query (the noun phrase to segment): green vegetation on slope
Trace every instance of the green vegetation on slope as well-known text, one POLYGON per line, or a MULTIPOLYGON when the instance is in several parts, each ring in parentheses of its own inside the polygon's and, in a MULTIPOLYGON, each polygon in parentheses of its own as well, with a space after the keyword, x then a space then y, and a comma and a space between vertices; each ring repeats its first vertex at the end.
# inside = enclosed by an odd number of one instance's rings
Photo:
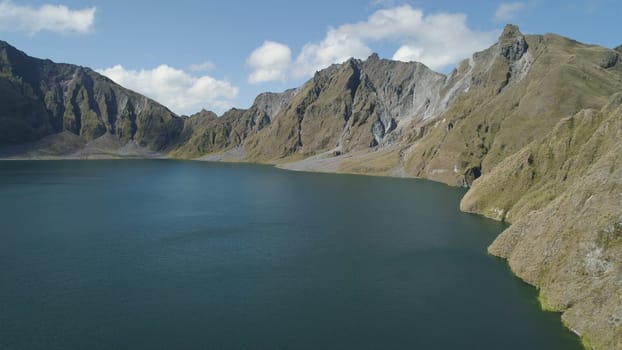
POLYGON ((0 40, 0 145, 4 146, 36 141, 47 136, 67 131, 79 136, 87 143, 106 134, 114 135, 125 142, 132 141, 153 151, 167 151, 178 141, 179 134, 183 128, 184 120, 157 103, 122 87, 89 69, 72 65, 55 63, 30 57, 0 40))
POLYGON ((513 156, 503 161, 492 171, 476 181, 461 203, 461 209, 491 216, 505 215, 512 225, 498 237, 488 250, 493 254, 508 259, 513 271, 524 280, 539 287, 544 308, 563 312, 564 323, 589 340, 593 348, 616 349, 622 344, 622 306, 620 302, 622 282, 622 214, 620 210, 622 195, 622 145, 619 141, 622 134, 622 94, 616 94, 601 111, 584 110, 572 117, 561 120, 547 136, 529 145, 513 156))

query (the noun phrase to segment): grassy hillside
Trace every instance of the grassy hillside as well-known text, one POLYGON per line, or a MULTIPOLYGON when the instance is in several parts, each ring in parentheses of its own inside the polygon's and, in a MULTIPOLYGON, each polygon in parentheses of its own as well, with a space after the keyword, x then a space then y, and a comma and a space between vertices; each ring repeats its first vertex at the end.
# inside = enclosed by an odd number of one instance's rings
POLYGON ((541 140, 533 142, 502 162, 489 173, 477 180, 462 201, 460 208, 497 218, 505 218, 513 224, 489 247, 490 253, 508 259, 512 270, 524 280, 539 287, 543 306, 547 309, 561 311, 565 322, 597 349, 617 349, 622 343, 622 215, 620 208, 622 194, 622 93, 612 96, 610 103, 600 110, 587 109, 562 120, 541 140))

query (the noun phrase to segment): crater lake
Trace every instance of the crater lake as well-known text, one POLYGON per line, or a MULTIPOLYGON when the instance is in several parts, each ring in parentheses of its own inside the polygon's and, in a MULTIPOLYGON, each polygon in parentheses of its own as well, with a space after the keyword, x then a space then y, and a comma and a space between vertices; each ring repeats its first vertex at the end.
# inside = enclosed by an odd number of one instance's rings
POLYGON ((505 261, 487 255, 486 248, 504 228, 504 224, 458 211, 459 201, 465 190, 422 180, 289 172, 268 166, 164 160, 106 160, 98 161, 2 161, 0 165, 0 349, 462 349, 581 349, 579 339, 563 327, 559 314, 541 311, 535 290, 512 275, 505 261))

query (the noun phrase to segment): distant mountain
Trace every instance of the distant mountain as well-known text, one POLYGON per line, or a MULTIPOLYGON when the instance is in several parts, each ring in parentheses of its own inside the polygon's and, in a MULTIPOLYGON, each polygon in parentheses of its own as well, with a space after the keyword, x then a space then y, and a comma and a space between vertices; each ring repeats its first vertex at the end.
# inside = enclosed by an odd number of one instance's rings
POLYGON ((595 349, 622 349, 622 174, 622 48, 610 49, 581 43, 556 35, 523 35, 517 27, 508 24, 496 44, 462 62, 448 76, 432 71, 422 64, 385 60, 373 55, 364 61, 353 59, 320 71, 302 87, 280 93, 262 93, 248 110, 233 109, 219 117, 205 110, 190 117, 178 117, 157 103, 117 85, 89 69, 31 58, 4 43, 0 44, 0 143, 4 157, 46 158, 63 157, 80 158, 130 156, 166 157, 270 163, 287 169, 355 173, 423 178, 471 188, 462 200, 461 209, 512 223, 488 249, 492 254, 507 258, 514 273, 539 288, 543 307, 563 312, 563 321, 595 349))
POLYGON ((265 93, 258 95, 252 106, 247 110, 233 108, 218 118, 213 112, 203 111, 186 119, 182 140, 170 155, 175 157, 188 158, 193 158, 212 154, 213 159, 220 159, 224 157, 232 157, 236 160, 247 160, 243 149, 247 139, 269 125, 282 109, 296 93, 296 88, 282 93, 265 93))
POLYGON ((108 134, 118 141, 119 145, 124 145, 130 141, 134 142, 138 145, 154 151, 167 151, 177 140, 184 124, 183 120, 163 106, 143 96, 119 86, 107 78, 87 68, 66 64, 59 64, 30 57, 5 42, 0 41, 0 145, 10 145, 40 140, 44 137, 65 132, 80 137, 80 141, 89 142, 108 134))

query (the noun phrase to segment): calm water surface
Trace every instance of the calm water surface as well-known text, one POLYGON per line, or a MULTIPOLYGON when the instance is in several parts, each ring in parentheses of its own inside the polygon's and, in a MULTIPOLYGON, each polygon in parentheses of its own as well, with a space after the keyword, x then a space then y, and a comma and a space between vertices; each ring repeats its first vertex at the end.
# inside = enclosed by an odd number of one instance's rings
POLYGON ((486 247, 503 228, 499 223, 459 212, 458 205, 463 190, 423 181, 355 176, 294 173, 268 167, 172 161, 21 161, 0 163, 0 349, 425 349, 580 349, 578 340, 563 328, 558 314, 540 312, 535 291, 511 275, 505 262, 486 255, 486 247))

